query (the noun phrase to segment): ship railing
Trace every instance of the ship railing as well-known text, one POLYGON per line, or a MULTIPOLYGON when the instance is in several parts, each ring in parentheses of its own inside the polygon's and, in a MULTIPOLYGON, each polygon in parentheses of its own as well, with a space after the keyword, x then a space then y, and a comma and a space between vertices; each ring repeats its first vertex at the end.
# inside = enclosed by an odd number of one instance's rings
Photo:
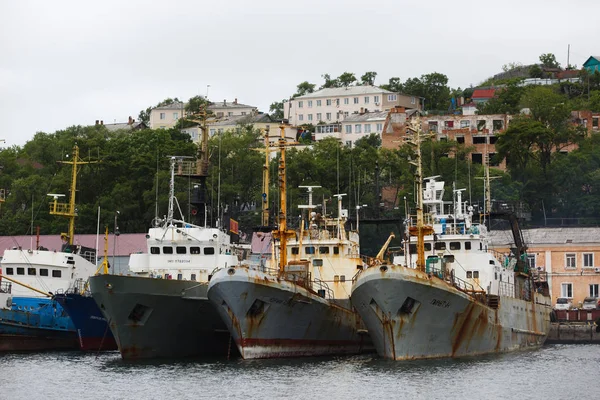
POLYGON ((71 294, 77 294, 86 295, 91 294, 89 290, 89 286, 86 281, 80 278, 74 282, 73 286, 66 291, 66 293, 71 294))
POLYGON ((330 288, 326 282, 321 280, 317 278, 313 278, 313 290, 315 290, 322 298, 333 300, 334 298, 334 293, 332 289, 330 288))
POLYGON ((12 290, 12 286, 11 282, 3 281, 1 282, 0 283, 0 293, 6 293, 10 294, 12 290))
POLYGON ((487 295, 485 291, 481 288, 476 288, 473 284, 455 276, 454 271, 447 272, 447 270, 433 267, 429 266, 426 271, 428 274, 436 276, 441 279, 449 283, 454 287, 481 302, 487 305, 487 295))

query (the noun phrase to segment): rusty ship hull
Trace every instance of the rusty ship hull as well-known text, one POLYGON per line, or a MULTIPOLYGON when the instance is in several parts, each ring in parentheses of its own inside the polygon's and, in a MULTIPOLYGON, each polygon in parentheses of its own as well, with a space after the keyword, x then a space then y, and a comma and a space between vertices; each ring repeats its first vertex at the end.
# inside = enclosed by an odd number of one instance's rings
POLYGON ((356 354, 374 350, 358 313, 350 308, 349 299, 338 302, 326 299, 317 293, 290 281, 279 279, 274 275, 255 269, 241 266, 221 269, 212 278, 209 285, 208 297, 215 306, 231 333, 241 356, 246 359, 356 354))
POLYGON ((402 360, 468 356, 542 347, 549 331, 551 306, 549 297, 533 292, 534 302, 508 296, 498 296, 494 298, 494 304, 486 305, 434 275, 401 266, 386 266, 381 268, 371 268, 361 273, 354 284, 351 299, 364 321, 379 355, 386 359, 402 360))
POLYGON ((90 278, 90 287, 92 295, 106 319, 123 359, 169 358, 209 356, 225 356, 229 354, 230 337, 225 325, 206 296, 208 284, 191 281, 112 275, 98 275, 90 278))

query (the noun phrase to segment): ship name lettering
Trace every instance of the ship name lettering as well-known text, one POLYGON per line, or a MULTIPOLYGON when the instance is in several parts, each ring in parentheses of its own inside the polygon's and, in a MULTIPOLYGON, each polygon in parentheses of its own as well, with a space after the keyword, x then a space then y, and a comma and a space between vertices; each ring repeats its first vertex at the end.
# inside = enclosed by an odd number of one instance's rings
POLYGON ((443 308, 449 308, 450 306, 450 302, 446 300, 444 300, 432 299, 430 303, 435 306, 443 308))

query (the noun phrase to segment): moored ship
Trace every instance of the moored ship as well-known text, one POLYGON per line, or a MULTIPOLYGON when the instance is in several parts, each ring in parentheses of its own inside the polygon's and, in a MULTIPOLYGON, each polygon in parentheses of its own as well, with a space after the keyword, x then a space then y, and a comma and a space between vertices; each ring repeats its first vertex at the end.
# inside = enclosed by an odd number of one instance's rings
MULTIPOLYGON (((417 236, 417 243, 405 242, 405 253, 401 264, 383 264, 368 268, 357 275, 352 290, 352 302, 362 316, 380 356, 396 360, 467 356, 540 347, 548 335, 550 324, 551 303, 547 281, 530 272, 526 263, 526 250, 514 214, 502 213, 510 221, 515 243, 511 257, 489 252, 485 225, 472 222, 473 208, 462 202, 460 190, 454 191, 449 214, 445 213, 444 184, 433 177, 428 179, 423 191, 420 161, 420 131, 418 125, 414 128, 413 141, 417 147, 417 164, 416 185, 418 192, 416 224, 410 224, 408 237, 417 236)), ((491 208, 488 203, 488 217, 491 208)))
POLYGON ((147 253, 130 255, 129 275, 102 274, 90 278, 90 289, 93 297, 106 319, 117 343, 121 356, 126 359, 164 357, 168 358, 209 355, 228 355, 229 335, 225 326, 207 298, 208 281, 211 273, 218 267, 232 266, 238 263, 235 246, 230 241, 230 237, 219 229, 200 226, 185 221, 183 215, 178 219, 174 219, 174 210, 177 203, 174 193, 175 169, 181 161, 172 156, 168 215, 163 219, 156 219, 147 234, 147 253))
POLYGON ((0 291, 0 350, 14 351, 35 350, 78 349, 79 345, 74 324, 62 306, 51 297, 55 294, 76 288, 77 282, 84 281, 96 271, 96 250, 74 244, 74 220, 76 216, 75 201, 77 170, 78 165, 87 163, 79 159, 78 147, 74 145, 72 161, 62 163, 73 164, 72 171, 71 190, 69 203, 59 203, 57 199, 63 195, 52 194, 54 199, 50 204, 50 214, 69 217, 69 232, 62 234, 63 244, 60 251, 46 249, 39 245, 30 249, 16 248, 4 250, 1 275, 3 287, 0 291))
POLYGON ((352 308, 349 297, 352 277, 363 264, 359 254, 358 232, 346 231, 347 210, 342 210, 341 201, 342 195, 338 195, 338 218, 323 217, 313 211, 312 196, 309 187, 309 214, 308 227, 304 230, 304 220, 298 232, 287 229, 286 217, 285 140, 282 127, 279 143, 280 152, 279 177, 280 200, 278 229, 273 232, 273 237, 279 241, 274 246, 274 257, 278 262, 276 267, 261 265, 240 265, 220 269, 213 276, 209 285, 208 296, 225 322, 242 357, 246 359, 347 354, 356 354, 373 348, 359 316, 352 308))

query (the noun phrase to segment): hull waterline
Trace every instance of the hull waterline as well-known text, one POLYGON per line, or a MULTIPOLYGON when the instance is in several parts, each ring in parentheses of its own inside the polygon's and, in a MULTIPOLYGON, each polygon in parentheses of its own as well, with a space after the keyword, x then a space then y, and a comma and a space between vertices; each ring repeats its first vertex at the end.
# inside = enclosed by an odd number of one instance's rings
POLYGON ((374 350, 358 314, 349 307, 349 301, 337 303, 323 298, 319 294, 285 280, 280 280, 259 271, 243 267, 219 270, 210 282, 208 296, 227 325, 242 357, 247 359, 356 354, 374 350))
POLYGON ((368 328, 379 355, 385 358, 399 360, 467 356, 535 348, 542 346, 549 332, 551 307, 548 297, 534 292, 534 302, 508 296, 488 296, 487 304, 463 292, 441 279, 416 270, 398 266, 387 266, 383 269, 370 268, 360 274, 352 290, 352 299, 368 328))
POLYGON ((206 297, 207 284, 191 281, 159 279, 129 276, 99 275, 90 279, 90 287, 92 295, 108 322, 123 359, 164 358, 196 357, 201 356, 225 356, 229 354, 230 336, 224 324, 206 297))

